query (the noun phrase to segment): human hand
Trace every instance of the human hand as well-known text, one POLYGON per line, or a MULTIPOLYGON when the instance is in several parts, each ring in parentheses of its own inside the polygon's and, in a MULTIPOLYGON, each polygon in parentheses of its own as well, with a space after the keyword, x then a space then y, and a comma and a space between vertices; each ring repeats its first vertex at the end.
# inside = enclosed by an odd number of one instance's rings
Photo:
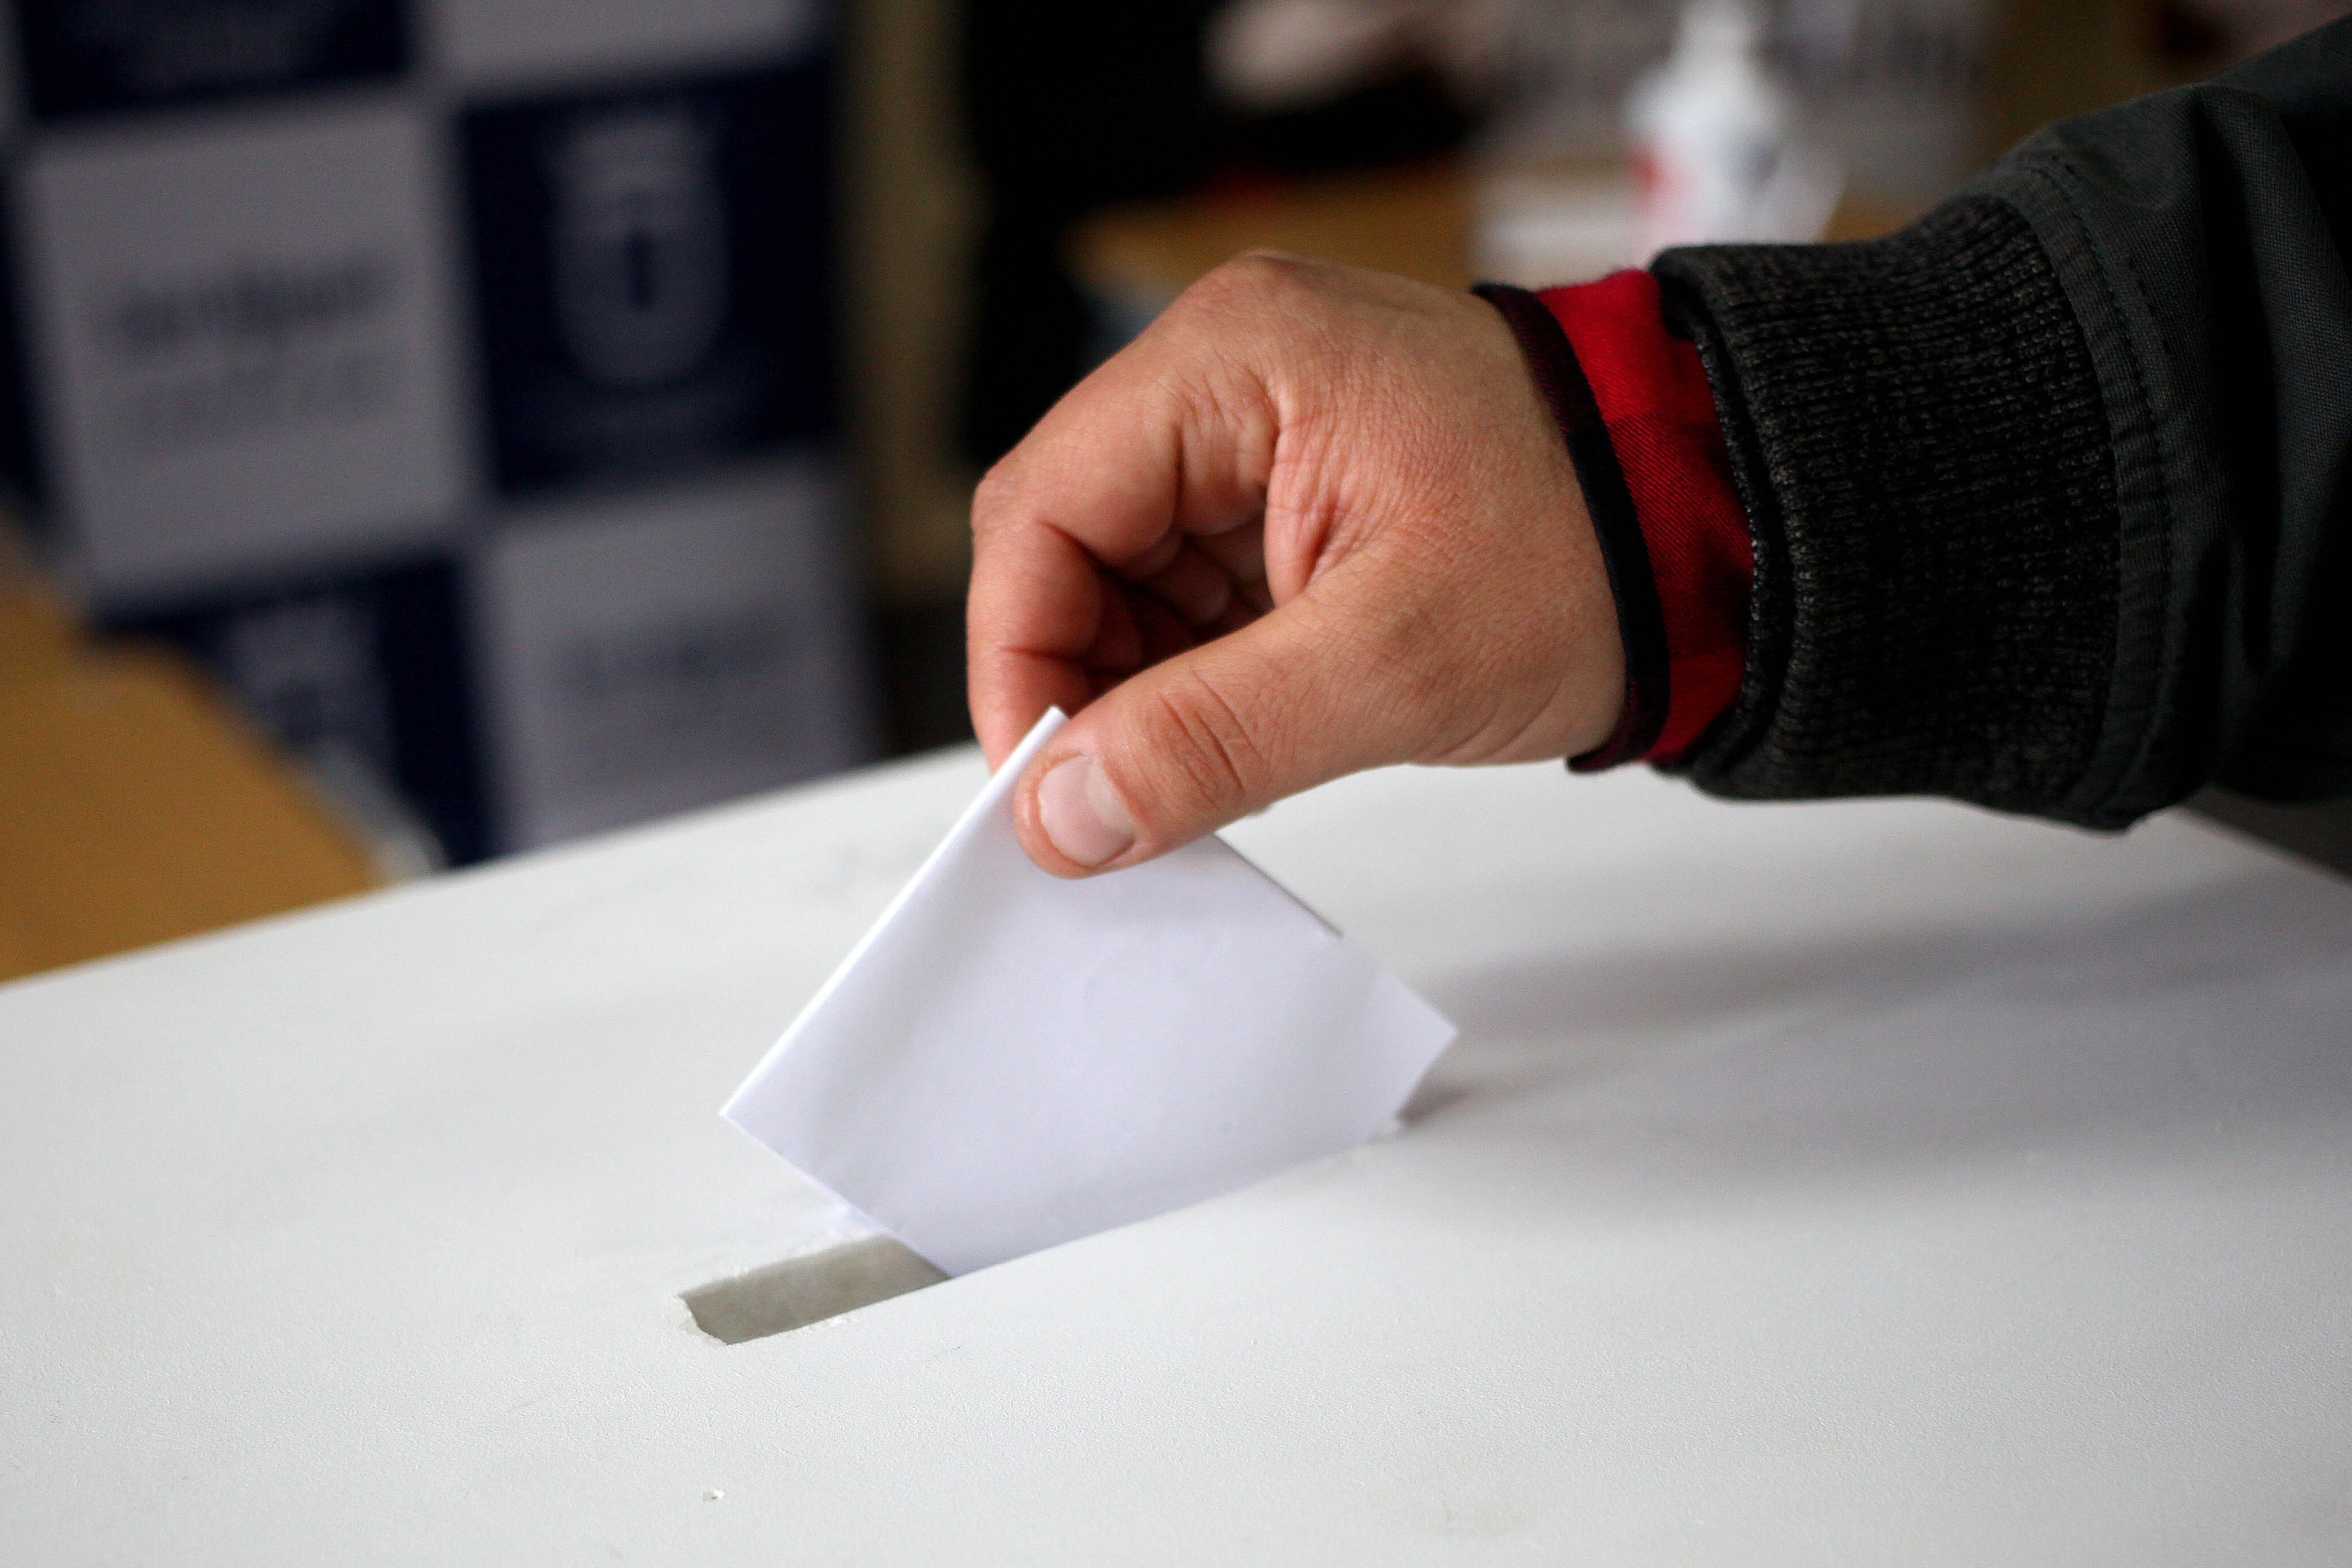
POLYGON ((1464 764, 1558 758, 1594 748, 1611 734, 1622 701, 1624 662, 1607 574, 1564 443, 1501 316, 1484 301, 1374 272, 1263 253, 1233 261, 1193 286, 1139 338, 1066 395, 982 481, 973 501, 975 556, 968 614, 970 704, 990 764, 999 763, 1049 705, 1073 713, 1015 791, 1017 829, 1033 860, 1071 877, 1148 860, 1288 795, 1351 772, 1400 762, 1464 764))

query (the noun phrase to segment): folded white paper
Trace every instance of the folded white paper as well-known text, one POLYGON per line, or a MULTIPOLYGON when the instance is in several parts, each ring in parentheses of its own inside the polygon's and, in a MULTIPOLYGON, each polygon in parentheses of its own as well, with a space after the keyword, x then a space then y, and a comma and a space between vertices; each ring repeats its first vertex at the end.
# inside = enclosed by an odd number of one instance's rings
POLYGON ((1143 866, 1070 883, 1032 865, 1015 837, 1011 795, 1022 771, 1064 721, 1056 710, 1040 721, 721 1112, 728 1120, 944 1270, 957 1274, 1184 1205, 1356 1144, 1383 1131, 1455 1032, 1449 1022, 1218 838, 1210 837, 1143 866))

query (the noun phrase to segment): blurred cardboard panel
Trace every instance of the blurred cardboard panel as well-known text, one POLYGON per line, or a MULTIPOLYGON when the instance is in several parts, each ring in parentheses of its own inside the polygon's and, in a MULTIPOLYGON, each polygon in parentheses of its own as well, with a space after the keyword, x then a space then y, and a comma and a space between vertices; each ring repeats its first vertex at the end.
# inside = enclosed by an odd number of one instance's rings
POLYGON ((480 107, 466 114, 463 133, 488 408, 499 488, 524 495, 620 477, 703 468, 785 444, 824 440, 833 423, 828 156, 829 72, 821 66, 676 79, 480 107))
POLYGON ((394 77, 408 60, 409 21, 402 0, 281 0, 272 5, 249 0, 15 0, 16 34, 36 116, 49 121, 394 77))
POLYGON ((868 759, 877 735, 863 656, 862 605, 843 591, 846 539, 837 484, 815 465, 795 465, 693 492, 609 499, 544 510, 511 520, 478 553, 469 597, 478 620, 480 677, 507 849, 532 847, 796 781, 868 759))
POLYGON ((163 655, 134 652, 93 657, 59 670, 0 680, 0 977, 78 962, 363 890, 374 881, 364 853, 258 744, 225 713, 182 666, 163 655))
POLYGON ((43 137, 22 172, 31 323, 52 502, 62 521, 61 556, 80 588, 100 602, 124 602, 299 562, 378 552, 437 531, 472 489, 466 379, 460 374, 439 144, 423 110, 408 104, 337 100, 307 108, 171 119, 43 137))
POLYGON ((436 0, 425 8, 432 58, 442 73, 466 85, 518 86, 551 81, 693 67, 752 56, 781 59, 800 51, 818 37, 825 14, 813 0, 436 0))

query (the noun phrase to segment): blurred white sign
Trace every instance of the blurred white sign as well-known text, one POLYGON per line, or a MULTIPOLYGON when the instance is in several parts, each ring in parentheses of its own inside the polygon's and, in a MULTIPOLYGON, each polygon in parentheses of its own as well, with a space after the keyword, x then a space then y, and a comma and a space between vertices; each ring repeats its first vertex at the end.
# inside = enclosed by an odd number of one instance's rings
POLYGON ((45 137, 27 166, 26 217, 34 306, 30 326, 47 415, 46 458, 68 531, 68 557, 85 588, 102 600, 127 600, 321 558, 363 556, 439 531, 472 489, 466 393, 457 365, 442 182, 427 122, 405 107, 335 107, 45 137))
POLYGON ((467 84, 527 85, 621 70, 632 73, 724 62, 740 58, 783 58, 816 38, 821 14, 814 0, 440 0, 428 8, 428 33, 436 59, 453 79, 467 84))
POLYGON ((517 514, 477 552, 469 584, 504 849, 522 849, 775 786, 863 761, 872 751, 859 621, 837 489, 814 466, 802 464, 694 490, 596 500, 517 514))

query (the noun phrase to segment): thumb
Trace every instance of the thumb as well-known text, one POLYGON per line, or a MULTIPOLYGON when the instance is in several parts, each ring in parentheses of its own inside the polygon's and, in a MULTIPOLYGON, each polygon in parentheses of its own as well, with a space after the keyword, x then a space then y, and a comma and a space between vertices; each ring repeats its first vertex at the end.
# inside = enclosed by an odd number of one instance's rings
POLYGON ((1397 702, 1382 700, 1364 648, 1326 601, 1309 593, 1220 638, 1149 668, 1110 689, 1077 713, 1032 764, 1016 795, 1016 823, 1032 860, 1057 876, 1075 877, 1146 861, 1295 793, 1357 770, 1404 759, 1412 751, 1397 702))

